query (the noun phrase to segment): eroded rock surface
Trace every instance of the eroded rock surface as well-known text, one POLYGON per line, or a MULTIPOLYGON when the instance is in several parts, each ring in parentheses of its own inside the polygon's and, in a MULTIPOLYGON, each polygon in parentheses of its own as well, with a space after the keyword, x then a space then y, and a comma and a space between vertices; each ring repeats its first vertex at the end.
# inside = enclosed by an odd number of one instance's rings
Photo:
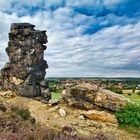
POLYGON ((84 117, 86 117, 92 120, 96 120, 99 121, 112 123, 117 124, 117 118, 116 120, 115 115, 111 114, 108 113, 104 111, 91 110, 83 113, 84 117))
POLYGON ((35 30, 34 28, 35 26, 31 24, 27 23, 13 23, 10 29, 8 47, 6 48, 6 52, 9 58, 9 62, 5 64, 4 68, 2 70, 1 68, 0 77, 0 89, 2 89, 11 90, 15 92, 19 95, 29 97, 41 96, 48 100, 50 99, 50 95, 47 82, 44 78, 46 73, 45 71, 48 66, 47 62, 44 59, 44 51, 47 47, 43 44, 47 44, 47 40, 46 31, 35 30))
POLYGON ((112 111, 119 110, 123 108, 128 103, 130 103, 130 100, 129 100, 125 97, 121 95, 115 93, 108 90, 103 89, 99 88, 94 84, 83 83, 69 88, 65 91, 64 98, 63 96, 62 102, 64 102, 68 105, 72 107, 79 108, 87 110, 91 110, 93 109, 100 110, 104 110, 104 109, 112 111))

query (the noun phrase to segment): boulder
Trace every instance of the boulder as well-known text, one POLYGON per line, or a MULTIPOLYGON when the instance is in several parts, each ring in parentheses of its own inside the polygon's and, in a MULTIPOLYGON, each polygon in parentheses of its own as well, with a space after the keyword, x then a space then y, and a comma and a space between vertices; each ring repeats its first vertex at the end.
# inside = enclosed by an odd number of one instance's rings
POLYGON ((7 54, 9 58, 9 61, 0 72, 0 89, 11 90, 18 94, 19 95, 29 97, 41 96, 45 98, 46 100, 50 100, 51 96, 50 97, 50 92, 48 92, 48 86, 47 81, 43 78, 45 78, 46 70, 48 67, 47 61, 45 60, 44 59, 44 51, 47 47, 46 48, 44 44, 48 43, 47 42, 47 38, 46 31, 35 30, 34 27, 36 26, 29 23, 12 23, 10 29, 8 46, 6 49, 7 54))
POLYGON ((128 103, 130 103, 130 100, 129 100, 125 97, 119 94, 117 94, 108 90, 102 89, 100 87, 100 89, 94 84, 83 83, 66 89, 64 96, 63 94, 62 102, 66 103, 67 105, 72 107, 77 108, 88 110, 96 109, 97 110, 101 110, 106 109, 112 111, 119 110, 123 108, 128 103))
POLYGON ((119 110, 123 108, 124 108, 124 105, 125 107, 127 103, 130 103, 130 100, 125 97, 124 96, 113 92, 105 89, 100 89, 97 93, 94 100, 94 104, 101 107, 105 108, 109 110, 116 111, 114 110, 119 110))
POLYGON ((80 84, 66 89, 65 94, 63 97, 62 101, 63 101, 70 106, 76 108, 84 109, 89 110, 97 107, 93 104, 93 99, 96 94, 96 91, 98 91, 98 87, 95 85, 91 85, 87 83, 85 84, 80 84))
POLYGON ((60 108, 59 111, 59 113, 61 117, 65 117, 66 115, 66 111, 62 108, 60 108))
POLYGON ((91 111, 87 111, 83 113, 83 116, 92 120, 100 121, 105 122, 116 124, 117 122, 117 118, 116 120, 115 115, 111 114, 108 113, 104 111, 90 110, 91 111))
POLYGON ((79 119, 84 120, 85 119, 83 115, 79 115, 78 118, 79 119))
POLYGON ((66 89, 62 90, 62 95, 65 95, 66 93, 66 89))

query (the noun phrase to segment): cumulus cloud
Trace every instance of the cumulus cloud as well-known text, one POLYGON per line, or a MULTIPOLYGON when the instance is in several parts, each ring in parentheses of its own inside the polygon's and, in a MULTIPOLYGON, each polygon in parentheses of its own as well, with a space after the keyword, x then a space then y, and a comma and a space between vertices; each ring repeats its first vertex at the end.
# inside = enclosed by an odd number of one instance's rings
POLYGON ((46 29, 49 41, 47 45, 48 49, 45 53, 45 58, 48 62, 50 68, 47 70, 48 76, 109 76, 127 76, 140 76, 140 62, 139 58, 140 48, 140 40, 139 42, 140 34, 140 20, 138 16, 128 16, 131 14, 116 14, 116 7, 121 4, 123 11, 125 8, 126 0, 113 0, 115 1, 108 0, 100 1, 91 0, 90 2, 86 0, 80 1, 81 0, 72 1, 74 0, 64 1, 65 0, 45 1, 35 0, 23 2, 22 1, 21 6, 17 5, 20 3, 15 0, 11 1, 7 2, 2 2, 3 5, 0 9, 0 25, 1 23, 0 32, 0 67, 3 67, 4 63, 8 60, 5 50, 7 45, 9 28, 12 22, 29 22, 36 25, 36 29, 46 29), (92 10, 90 15, 86 14, 85 7, 90 11, 91 7, 94 9, 99 9, 96 14, 92 10), (31 10, 33 6, 37 10, 31 10), (101 14, 100 9, 103 13, 104 10, 105 14, 101 14), (11 7, 11 11, 6 10, 11 7), (106 9, 110 9, 110 11, 106 12, 106 9), (21 8, 19 13, 18 8, 21 8), (17 4, 15 6, 13 2, 17 4))

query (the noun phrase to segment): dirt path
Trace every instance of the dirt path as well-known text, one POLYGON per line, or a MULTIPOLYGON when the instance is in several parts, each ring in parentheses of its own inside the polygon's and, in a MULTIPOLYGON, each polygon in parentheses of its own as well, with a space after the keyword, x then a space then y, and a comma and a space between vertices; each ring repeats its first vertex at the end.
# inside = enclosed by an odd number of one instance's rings
POLYGON ((74 109, 59 105, 60 106, 51 107, 48 105, 43 103, 36 100, 31 99, 22 97, 15 96, 17 97, 10 99, 6 99, 8 100, 4 101, 11 105, 18 105, 16 106, 22 105, 28 107, 30 111, 32 116, 36 119, 37 122, 44 124, 49 127, 51 127, 57 129, 61 129, 65 126, 68 126, 73 128, 79 136, 80 135, 91 136, 96 134, 100 132, 102 132, 111 137, 111 140, 139 140, 139 137, 138 139, 133 135, 135 134, 130 134, 127 132, 121 129, 119 129, 117 125, 107 123, 103 123, 91 120, 85 119, 79 119, 78 116, 80 115, 81 111, 81 110, 74 109), (63 108, 66 112, 67 115, 64 117, 60 116, 59 112, 57 111, 61 108, 63 108))

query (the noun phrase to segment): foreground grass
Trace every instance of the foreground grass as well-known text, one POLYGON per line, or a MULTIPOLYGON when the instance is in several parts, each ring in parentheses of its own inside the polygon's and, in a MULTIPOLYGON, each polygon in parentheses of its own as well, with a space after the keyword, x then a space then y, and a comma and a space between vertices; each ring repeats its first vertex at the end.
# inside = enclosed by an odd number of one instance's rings
POLYGON ((132 101, 137 103, 140 104, 140 95, 139 95, 136 93, 132 93, 131 95, 125 94, 122 95, 128 98, 132 101))
POLYGON ((105 134, 101 132, 97 133, 94 137, 90 138, 86 137, 85 138, 74 135, 70 135, 71 131, 72 131, 71 127, 66 126, 62 128, 62 130, 57 131, 53 129, 47 127, 36 123, 35 118, 31 118, 29 110, 26 107, 22 106, 8 106, 8 108, 2 104, 0 104, 0 140, 105 140, 109 139, 105 136, 105 134))
POLYGON ((140 138, 140 129, 132 127, 133 126, 126 126, 124 127, 125 126, 121 127, 120 128, 125 130, 129 132, 129 133, 133 133, 137 138, 140 138))

